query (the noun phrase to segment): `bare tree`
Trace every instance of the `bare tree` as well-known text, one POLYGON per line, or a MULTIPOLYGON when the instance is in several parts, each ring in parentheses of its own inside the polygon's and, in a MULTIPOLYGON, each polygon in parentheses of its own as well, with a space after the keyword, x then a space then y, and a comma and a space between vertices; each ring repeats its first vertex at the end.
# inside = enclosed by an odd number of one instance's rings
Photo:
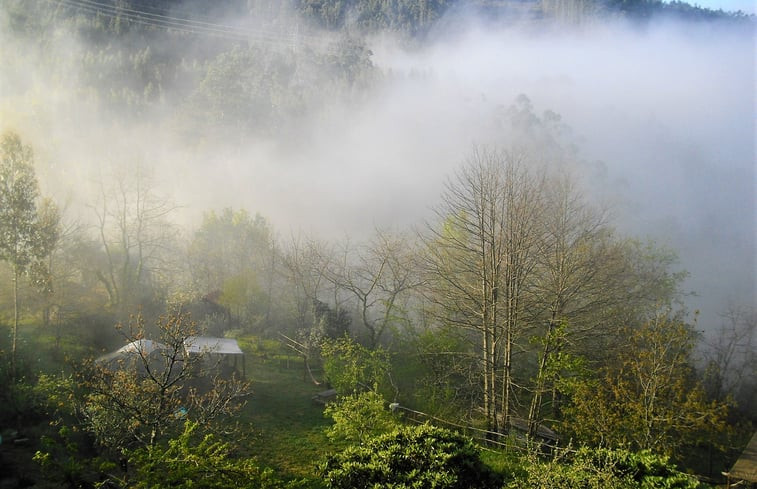
POLYGON ((333 249, 327 243, 311 238, 295 237, 291 240, 290 245, 283 258, 285 272, 291 289, 295 292, 290 295, 295 311, 295 319, 298 330, 310 329, 315 321, 315 310, 317 301, 334 297, 334 308, 339 308, 338 293, 332 283, 327 280, 328 268, 332 267, 336 259, 333 249))
POLYGON ((429 298, 441 314, 439 320, 478 335, 478 345, 474 348, 479 353, 483 393, 483 410, 490 429, 508 428, 511 413, 514 382, 512 361, 515 343, 523 328, 523 316, 529 284, 543 240, 539 220, 544 198, 544 179, 527 171, 525 154, 476 148, 465 165, 447 185, 441 204, 436 211, 439 223, 429 226, 425 238, 425 268, 429 289, 429 298))
POLYGON ((720 327, 705 337, 704 354, 706 365, 705 379, 709 395, 718 400, 724 400, 731 395, 744 412, 754 412, 754 404, 757 400, 755 393, 757 385, 757 310, 747 307, 730 305, 722 315, 722 322, 720 327))
POLYGON ((372 349, 378 346, 388 329, 406 319, 406 312, 403 306, 403 296, 421 283, 416 269, 412 246, 406 237, 378 230, 370 242, 360 247, 352 254, 346 246, 343 253, 344 259, 340 268, 327 275, 334 285, 350 292, 357 301, 357 314, 363 326, 368 333, 368 344, 372 349))
POLYGON ((340 296, 340 288, 326 277, 332 273, 329 269, 337 261, 334 249, 327 243, 310 238, 294 237, 283 257, 283 269, 286 275, 288 293, 281 299, 290 300, 295 324, 294 338, 280 333, 288 346, 304 357, 304 374, 312 376, 310 369, 311 359, 319 357, 322 340, 327 336, 337 337, 348 331, 350 317, 342 307, 343 300, 340 296))
POLYGON ((565 347, 604 324, 615 305, 626 297, 622 279, 625 269, 620 248, 613 237, 612 229, 608 226, 605 213, 586 204, 570 178, 566 174, 549 179, 544 211, 541 216, 543 247, 537 258, 533 283, 532 321, 541 345, 528 418, 529 435, 534 436, 540 423, 543 394, 551 388, 548 377, 559 375, 559 366, 554 363, 557 354, 565 351, 565 347))
POLYGON ((107 292, 110 304, 121 318, 130 310, 143 299, 139 295, 166 282, 165 275, 178 265, 170 263, 170 256, 178 254, 170 252, 175 241, 177 231, 168 218, 178 208, 168 200, 158 194, 148 173, 139 166, 131 174, 116 175, 111 184, 101 183, 101 194, 98 204, 93 207, 97 221, 97 230, 106 259, 106 267, 95 272, 107 292))
POLYGON ((79 399, 78 412, 87 428, 101 446, 118 451, 154 445, 173 429, 183 423, 185 418, 201 423, 207 428, 209 423, 241 407, 240 399, 249 392, 249 383, 234 375, 222 376, 217 366, 202 355, 190 353, 186 347, 187 338, 200 334, 196 324, 186 315, 177 312, 161 317, 157 322, 157 340, 147 339, 145 322, 139 314, 120 329, 128 343, 123 356, 103 357, 79 370, 79 383, 83 390, 83 398, 79 399))

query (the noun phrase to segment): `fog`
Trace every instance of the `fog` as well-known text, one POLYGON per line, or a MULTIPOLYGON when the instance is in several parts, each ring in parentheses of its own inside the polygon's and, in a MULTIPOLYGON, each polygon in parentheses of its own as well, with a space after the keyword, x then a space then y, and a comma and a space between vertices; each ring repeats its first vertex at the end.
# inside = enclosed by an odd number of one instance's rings
POLYGON ((444 181, 476 144, 512 144, 512 133, 502 117, 521 93, 528 97, 537 116, 548 110, 559 114, 566 127, 565 139, 578 145, 578 159, 574 169, 592 202, 610 206, 619 231, 641 238, 649 238, 676 251, 690 276, 685 284, 688 308, 702 310, 701 328, 709 327, 728 303, 755 304, 756 249, 755 188, 755 42, 753 29, 707 23, 687 24, 658 21, 639 28, 611 20, 574 28, 553 29, 535 24, 494 26, 470 19, 450 33, 435 33, 424 43, 409 44, 382 37, 366 41, 380 80, 360 93, 328 98, 319 108, 301 115, 288 130, 265 137, 183 141, 169 121, 178 109, 167 104, 128 119, 105 110, 82 89, 74 54, 85 48, 81 40, 61 31, 44 56, 28 42, 0 33, 0 59, 6 67, 0 74, 0 129, 14 128, 35 149, 42 192, 67 205, 68 212, 86 214, 105 175, 138 164, 153 171, 157 189, 181 206, 180 224, 189 230, 198 225, 202 212, 225 207, 243 208, 266 216, 282 238, 301 232, 337 239, 347 236, 361 239, 378 227, 405 229, 420 224, 437 202, 444 181))

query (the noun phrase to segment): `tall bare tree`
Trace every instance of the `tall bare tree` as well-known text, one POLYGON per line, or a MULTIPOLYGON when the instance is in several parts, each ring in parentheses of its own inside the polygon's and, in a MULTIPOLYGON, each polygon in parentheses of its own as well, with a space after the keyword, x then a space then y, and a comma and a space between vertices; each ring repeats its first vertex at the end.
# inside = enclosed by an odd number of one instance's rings
POLYGON ((757 402, 757 310, 753 307, 730 305, 722 314, 721 326, 705 336, 704 355, 707 366, 705 379, 709 395, 718 400, 724 400, 731 396, 738 403, 738 407, 745 413, 754 413, 757 402))
POLYGON ((475 349, 480 357, 483 410, 489 429, 507 429, 512 409, 514 381, 512 360, 516 341, 523 329, 523 316, 529 284, 543 240, 539 220, 544 198, 544 179, 528 170, 526 154, 482 148, 474 150, 464 167, 448 182, 440 206, 435 210, 440 222, 429 226, 425 238, 425 267, 429 288, 429 297, 441 314, 440 320, 477 336, 475 349))

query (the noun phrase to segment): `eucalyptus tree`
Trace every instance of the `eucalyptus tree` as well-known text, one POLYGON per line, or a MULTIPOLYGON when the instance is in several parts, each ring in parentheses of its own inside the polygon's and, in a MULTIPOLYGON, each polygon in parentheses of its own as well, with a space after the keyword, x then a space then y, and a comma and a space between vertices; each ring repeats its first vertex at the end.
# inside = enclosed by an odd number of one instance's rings
MULTIPOLYGON (((0 259, 7 262, 12 270, 14 312, 13 313, 11 359, 11 378, 15 381, 16 371, 17 337, 19 318, 19 281, 21 276, 32 271, 45 271, 40 262, 52 251, 58 238, 59 217, 56 207, 48 200, 38 209, 39 190, 34 169, 34 160, 32 147, 23 144, 17 133, 5 132, 0 140, 0 259)), ((47 282, 44 274, 36 276, 38 281, 47 282)))

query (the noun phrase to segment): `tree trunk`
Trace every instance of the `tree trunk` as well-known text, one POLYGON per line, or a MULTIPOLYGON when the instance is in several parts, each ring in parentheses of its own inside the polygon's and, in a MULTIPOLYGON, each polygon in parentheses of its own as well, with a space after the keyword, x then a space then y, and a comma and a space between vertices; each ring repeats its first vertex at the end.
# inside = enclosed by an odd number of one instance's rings
POLYGON ((17 365, 16 361, 17 353, 17 335, 19 318, 18 297, 18 283, 19 273, 18 266, 14 265, 13 270, 13 291, 14 315, 12 333, 11 364, 11 383, 15 383, 17 372, 17 365))
POLYGON ((552 335, 555 320, 553 314, 553 319, 550 320, 544 341, 544 345, 536 377, 533 396, 530 405, 528 421, 528 436, 532 438, 536 436, 540 422, 542 398, 546 381, 546 369, 548 358, 551 353, 551 347, 552 335))

